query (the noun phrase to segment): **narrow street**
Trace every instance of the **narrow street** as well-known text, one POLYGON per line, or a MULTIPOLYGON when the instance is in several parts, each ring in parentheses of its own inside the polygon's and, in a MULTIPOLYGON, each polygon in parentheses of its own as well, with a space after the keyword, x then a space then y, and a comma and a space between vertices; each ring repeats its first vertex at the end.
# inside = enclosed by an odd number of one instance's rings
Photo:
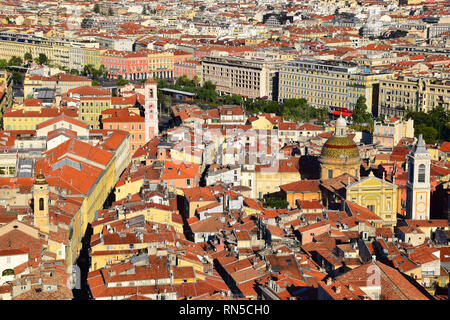
POLYGON ((81 288, 79 289, 73 288, 73 296, 74 296, 73 300, 88 300, 90 299, 88 283, 87 282, 87 278, 90 266, 90 259, 89 254, 90 244, 92 233, 92 228, 89 223, 82 241, 82 248, 80 252, 80 255, 77 260, 76 264, 80 269, 81 275, 80 273, 81 279, 81 288))

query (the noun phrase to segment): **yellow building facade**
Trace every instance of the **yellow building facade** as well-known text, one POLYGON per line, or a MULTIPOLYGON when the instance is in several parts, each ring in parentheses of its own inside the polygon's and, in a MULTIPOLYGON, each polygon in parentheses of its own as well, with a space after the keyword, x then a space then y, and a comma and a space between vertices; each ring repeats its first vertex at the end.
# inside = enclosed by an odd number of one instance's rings
POLYGON ((303 98, 307 100, 310 105, 317 107, 325 107, 333 109, 341 107, 352 110, 360 96, 366 97, 367 112, 372 113, 373 97, 374 93, 373 90, 374 84, 378 84, 381 79, 389 78, 393 75, 387 73, 379 74, 371 73, 366 70, 360 70, 355 64, 333 61, 309 60, 303 61, 290 61, 281 68, 279 76, 279 91, 278 100, 283 101, 287 99, 298 99, 303 98))
POLYGON ((369 176, 346 187, 346 199, 359 205, 367 208, 383 219, 383 226, 393 228, 397 222, 397 213, 401 213, 401 198, 399 194, 399 190, 397 185, 385 180, 377 178, 371 173, 369 176))

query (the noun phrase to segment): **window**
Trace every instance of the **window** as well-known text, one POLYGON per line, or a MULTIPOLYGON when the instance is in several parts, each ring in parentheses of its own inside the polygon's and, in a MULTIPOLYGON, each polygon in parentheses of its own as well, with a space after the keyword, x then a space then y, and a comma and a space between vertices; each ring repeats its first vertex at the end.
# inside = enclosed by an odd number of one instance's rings
POLYGON ((44 200, 45 199, 41 198, 39 200, 39 210, 44 210, 44 200))
POLYGON ((333 178, 333 171, 332 170, 328 170, 328 177, 329 179, 333 178))
POLYGON ((425 164, 421 164, 419 165, 418 178, 418 182, 424 183, 425 181, 425 164))

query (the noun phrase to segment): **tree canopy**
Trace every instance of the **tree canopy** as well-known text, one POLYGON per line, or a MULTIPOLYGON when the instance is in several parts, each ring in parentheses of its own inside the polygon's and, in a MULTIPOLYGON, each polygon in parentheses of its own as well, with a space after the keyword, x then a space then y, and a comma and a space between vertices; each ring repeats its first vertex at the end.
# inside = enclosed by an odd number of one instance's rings
POLYGON ((37 59, 37 63, 41 65, 45 65, 48 64, 49 61, 46 55, 42 53, 40 53, 37 59))
POLYGON ((26 52, 24 55, 24 60, 30 61, 33 60, 32 54, 30 52, 26 52))
POLYGON ((363 124, 368 123, 372 120, 372 116, 367 110, 366 98, 364 96, 360 96, 358 99, 356 104, 353 110, 352 119, 355 124, 363 124))
POLYGON ((116 81, 116 85, 119 86, 124 86, 130 83, 129 82, 129 81, 125 79, 120 79, 116 81))
POLYGON ((263 206, 266 207, 274 208, 279 209, 284 209, 288 207, 289 203, 289 202, 284 199, 279 198, 275 197, 269 197, 264 199, 265 200, 263 206))
POLYGON ((422 134, 424 139, 426 143, 431 144, 438 142, 450 141, 450 111, 446 110, 441 106, 437 106, 431 110, 427 113, 420 111, 419 112, 413 111, 408 111, 406 115, 406 119, 414 119, 415 136, 422 134))

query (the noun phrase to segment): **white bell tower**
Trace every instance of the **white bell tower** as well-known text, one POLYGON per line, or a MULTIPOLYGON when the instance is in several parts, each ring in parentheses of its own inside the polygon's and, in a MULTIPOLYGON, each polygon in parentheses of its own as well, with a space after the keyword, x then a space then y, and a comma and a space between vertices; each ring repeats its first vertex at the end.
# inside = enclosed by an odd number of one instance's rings
POLYGON ((430 179, 431 157, 427 150, 421 134, 420 134, 416 144, 407 156, 408 173, 407 186, 407 218, 417 220, 426 220, 430 219, 430 179))
POLYGON ((144 106, 145 110, 145 142, 147 142, 151 139, 159 134, 158 129, 158 123, 157 92, 157 84, 154 80, 150 79, 145 82, 144 88, 145 90, 145 102, 144 106))

